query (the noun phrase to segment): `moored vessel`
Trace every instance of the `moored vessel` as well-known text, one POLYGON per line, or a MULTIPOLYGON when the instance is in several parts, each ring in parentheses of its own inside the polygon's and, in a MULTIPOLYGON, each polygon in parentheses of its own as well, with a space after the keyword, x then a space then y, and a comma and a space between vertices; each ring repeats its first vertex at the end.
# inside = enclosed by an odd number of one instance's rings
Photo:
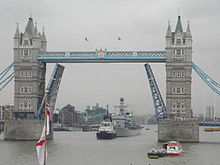
POLYGON ((120 110, 119 114, 115 114, 112 116, 112 120, 115 122, 114 129, 116 132, 117 137, 123 137, 139 135, 141 131, 142 127, 140 125, 135 119, 134 115, 130 112, 125 112, 125 109, 123 108, 128 107, 124 105, 124 99, 122 96, 120 99, 120 106, 118 106, 120 110))

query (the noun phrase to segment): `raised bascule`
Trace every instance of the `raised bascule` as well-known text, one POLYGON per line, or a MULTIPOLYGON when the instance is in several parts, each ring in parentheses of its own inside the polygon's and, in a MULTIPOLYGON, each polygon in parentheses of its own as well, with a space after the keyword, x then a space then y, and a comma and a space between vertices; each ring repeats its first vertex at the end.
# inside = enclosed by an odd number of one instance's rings
MULTIPOLYGON (((24 32, 20 34, 18 24, 14 38, 14 63, 0 73, 0 81, 14 65, 14 72, 6 78, 2 84, 5 84, 0 89, 1 91, 14 77, 14 98, 15 112, 14 114, 15 120, 9 120, 5 122, 4 140, 38 140, 43 126, 42 120, 45 96, 45 85, 46 63, 166 63, 166 105, 164 103, 152 71, 149 64, 144 64, 151 89, 156 114, 158 121, 158 141, 162 141, 175 140, 187 142, 199 142, 199 126, 197 121, 193 117, 191 101, 192 66, 203 80, 218 94, 220 94, 219 89, 220 85, 201 71, 192 61, 192 37, 189 22, 185 31, 183 31, 180 15, 179 15, 174 33, 171 30, 171 26, 169 23, 165 39, 166 43, 165 51, 110 51, 106 50, 82 51, 50 52, 46 51, 47 43, 44 29, 42 33, 38 32, 37 25, 34 25, 32 16, 30 16, 24 32)), ((60 64, 56 64, 47 88, 49 97, 50 108, 53 112, 64 67, 60 64)))

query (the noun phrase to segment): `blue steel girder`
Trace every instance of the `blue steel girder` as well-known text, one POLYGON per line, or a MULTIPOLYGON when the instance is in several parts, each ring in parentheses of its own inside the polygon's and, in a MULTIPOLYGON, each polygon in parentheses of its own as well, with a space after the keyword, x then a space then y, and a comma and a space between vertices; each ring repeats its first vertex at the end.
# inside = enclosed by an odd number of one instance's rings
POLYGON ((37 57, 39 61, 49 63, 136 63, 157 62, 165 62, 166 60, 165 51, 117 51, 98 50, 94 51, 88 51, 62 52, 41 52, 38 57, 37 57))
POLYGON ((166 107, 163 101, 162 97, 160 93, 159 88, 154 77, 154 75, 149 64, 145 64, 145 67, 146 71, 150 86, 152 94, 154 105, 156 113, 157 120, 162 119, 166 117, 164 116, 167 112, 166 107))
MULTIPOLYGON (((56 64, 50 79, 48 83, 48 85, 46 89, 47 91, 47 95, 48 99, 47 97, 49 103, 49 107, 52 112, 53 112, 56 101, 57 96, 58 92, 58 91, 60 84, 64 69, 64 66, 60 65, 61 64, 56 64)), ((46 94, 45 94, 42 101, 40 106, 38 110, 38 119, 42 119, 45 105, 46 95, 46 94)))
POLYGON ((12 80, 15 76, 15 73, 14 72, 10 73, 8 72, 12 70, 10 69, 13 69, 14 64, 13 63, 11 64, 5 68, 1 73, 0 71, 0 91, 1 91, 6 87, 8 83, 12 81, 12 80), (7 76, 6 78, 4 77, 7 76))
POLYGON ((220 84, 218 83, 209 76, 203 72, 200 68, 193 63, 192 62, 192 67, 203 81, 216 93, 219 95, 220 95, 220 91, 219 87, 220 89, 220 84))

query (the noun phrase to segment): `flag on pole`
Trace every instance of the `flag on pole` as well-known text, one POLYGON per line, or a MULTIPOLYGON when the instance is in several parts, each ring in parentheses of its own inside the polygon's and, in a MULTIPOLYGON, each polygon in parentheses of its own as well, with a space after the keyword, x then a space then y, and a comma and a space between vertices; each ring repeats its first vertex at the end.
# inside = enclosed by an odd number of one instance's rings
POLYGON ((46 152, 47 154, 46 147, 46 141, 45 130, 45 126, 44 126, 42 134, 39 140, 35 146, 36 146, 37 155, 38 159, 40 165, 47 165, 45 164, 46 160, 46 155, 47 157, 46 152))
POLYGON ((48 134, 49 136, 50 130, 50 124, 49 126, 50 120, 50 112, 49 105, 47 97, 47 93, 46 95, 45 108, 45 116, 43 130, 41 136, 39 140, 35 146, 36 146, 37 155, 38 159, 40 165, 46 165, 47 155, 46 138, 48 134))

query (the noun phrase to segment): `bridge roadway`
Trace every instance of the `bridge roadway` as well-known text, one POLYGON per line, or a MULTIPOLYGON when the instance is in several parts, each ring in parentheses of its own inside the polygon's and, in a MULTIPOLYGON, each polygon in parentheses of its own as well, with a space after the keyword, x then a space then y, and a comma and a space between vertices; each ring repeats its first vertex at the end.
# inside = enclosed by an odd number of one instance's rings
POLYGON ((166 60, 165 51, 110 51, 99 49, 101 50, 89 51, 77 51, 71 52, 73 51, 63 52, 40 52, 39 56, 37 58, 39 61, 47 63, 136 63, 157 62, 164 63, 166 60))

